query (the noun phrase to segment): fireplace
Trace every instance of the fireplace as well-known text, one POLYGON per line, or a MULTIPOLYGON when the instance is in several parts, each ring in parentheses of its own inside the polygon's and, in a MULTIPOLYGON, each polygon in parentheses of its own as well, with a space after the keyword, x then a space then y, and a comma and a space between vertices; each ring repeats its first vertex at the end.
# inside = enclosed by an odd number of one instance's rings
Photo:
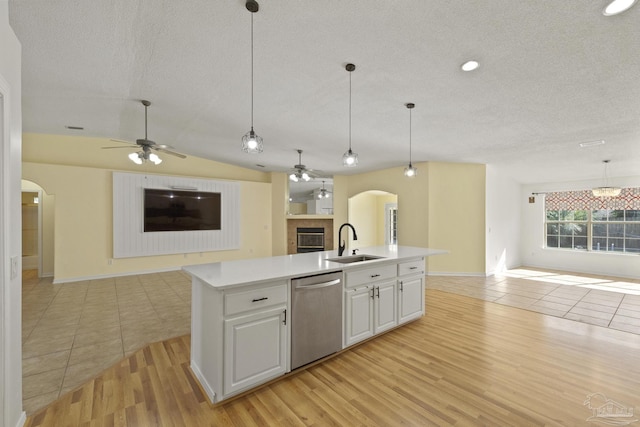
POLYGON ((297 253, 303 253, 319 251, 323 251, 325 243, 324 238, 324 228, 320 227, 297 227, 297 253))

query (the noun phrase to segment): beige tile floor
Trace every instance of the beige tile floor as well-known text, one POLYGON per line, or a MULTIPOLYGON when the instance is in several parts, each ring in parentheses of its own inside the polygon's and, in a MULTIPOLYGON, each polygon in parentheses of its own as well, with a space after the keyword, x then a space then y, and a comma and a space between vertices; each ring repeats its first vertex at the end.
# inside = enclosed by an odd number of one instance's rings
POLYGON ((170 272, 104 279, 53 285, 51 279, 38 279, 33 271, 23 273, 23 405, 26 412, 30 414, 97 375, 102 371, 146 344, 190 333, 190 312, 191 284, 189 276, 179 271, 170 272))
POLYGON ((427 287, 525 309, 545 314, 618 330, 640 334, 640 279, 624 279, 613 277, 591 275, 525 268, 518 268, 498 275, 485 278, 475 277, 428 277, 427 287))
MULTIPOLYGON (((176 271, 53 285, 50 279, 38 279, 28 272, 23 279, 23 389, 24 409, 30 414, 97 375, 102 371, 146 344, 190 333, 190 279, 186 274, 176 271)), ((489 277, 428 277, 427 287, 464 295, 609 328, 640 334, 640 280, 632 280, 521 268, 509 271, 502 275, 489 277)))

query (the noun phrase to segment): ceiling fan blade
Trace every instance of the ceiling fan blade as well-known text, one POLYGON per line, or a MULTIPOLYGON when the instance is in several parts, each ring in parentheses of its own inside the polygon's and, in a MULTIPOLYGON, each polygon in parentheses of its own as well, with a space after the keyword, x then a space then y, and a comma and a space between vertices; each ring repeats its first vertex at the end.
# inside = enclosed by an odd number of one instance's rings
POLYGON ((155 144, 154 142, 153 147, 155 148, 162 149, 166 149, 173 150, 176 148, 172 146, 171 145, 163 144, 155 144))
POLYGON ((156 151, 172 155, 183 159, 187 157, 187 156, 173 151, 167 150, 163 148, 159 148, 159 146, 153 146, 152 149, 156 151))
POLYGON ((130 144, 134 144, 133 142, 129 141, 122 140, 118 139, 112 139, 114 138, 110 139, 111 141, 125 143, 130 144))
POLYGON ((111 146, 109 147, 100 147, 103 149, 117 149, 122 148, 131 149, 135 149, 135 147, 133 146, 111 146))

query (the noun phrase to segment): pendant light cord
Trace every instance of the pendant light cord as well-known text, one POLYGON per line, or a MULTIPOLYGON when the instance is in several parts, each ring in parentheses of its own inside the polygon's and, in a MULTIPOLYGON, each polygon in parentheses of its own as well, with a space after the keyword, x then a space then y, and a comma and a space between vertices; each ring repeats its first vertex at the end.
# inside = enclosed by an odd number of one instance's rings
POLYGON ((410 113, 410 135, 409 133, 410 139, 410 161, 409 165, 412 166, 412 154, 411 156, 412 150, 412 110, 411 108, 409 109, 410 113))
POLYGON ((351 120, 352 100, 352 85, 351 80, 352 82, 351 76, 352 72, 350 70, 349 75, 349 153, 351 153, 351 126, 352 128, 351 120))
POLYGON ((253 13, 251 13, 251 128, 253 132, 253 125, 254 103, 254 41, 253 18, 253 13))

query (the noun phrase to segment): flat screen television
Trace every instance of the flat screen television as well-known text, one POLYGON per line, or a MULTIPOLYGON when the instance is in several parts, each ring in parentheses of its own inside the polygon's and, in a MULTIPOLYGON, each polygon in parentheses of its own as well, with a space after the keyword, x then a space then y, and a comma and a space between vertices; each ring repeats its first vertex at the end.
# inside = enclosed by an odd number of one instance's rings
POLYGON ((221 193, 164 189, 152 189, 144 188, 144 232, 182 231, 203 230, 221 230, 221 193))

